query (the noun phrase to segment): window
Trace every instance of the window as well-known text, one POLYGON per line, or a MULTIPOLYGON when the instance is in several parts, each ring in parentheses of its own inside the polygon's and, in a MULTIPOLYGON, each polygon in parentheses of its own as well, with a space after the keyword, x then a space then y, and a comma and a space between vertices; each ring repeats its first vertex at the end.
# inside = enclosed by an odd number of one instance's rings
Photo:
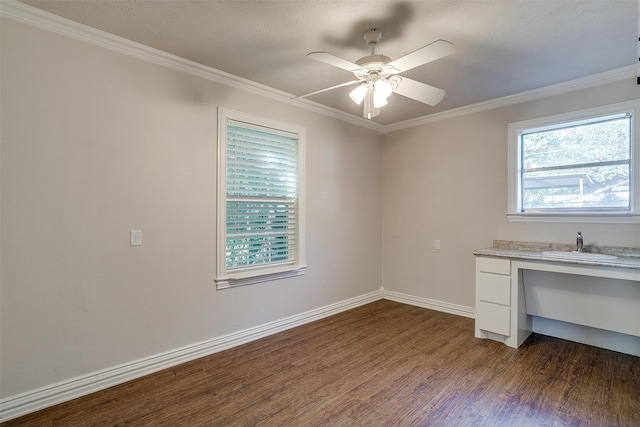
POLYGON ((589 110, 509 124, 509 220, 521 221, 640 222, 639 194, 640 182, 638 155, 640 151, 636 132, 638 101, 633 101, 589 110))
POLYGON ((306 267, 304 263, 304 187, 303 183, 304 147, 304 128, 261 118, 220 108, 218 116, 218 184, 217 204, 218 226, 218 251, 216 282, 218 289, 249 284, 304 274, 306 267))

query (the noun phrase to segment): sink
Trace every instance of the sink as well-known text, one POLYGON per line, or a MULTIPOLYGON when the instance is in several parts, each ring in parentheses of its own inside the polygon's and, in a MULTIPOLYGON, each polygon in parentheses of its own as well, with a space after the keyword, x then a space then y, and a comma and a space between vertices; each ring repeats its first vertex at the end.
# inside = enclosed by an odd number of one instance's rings
POLYGON ((579 252, 575 251, 571 252, 567 251, 546 251, 542 254, 544 255, 557 258, 573 259, 578 260, 591 260, 595 261, 600 260, 610 260, 617 259, 617 256, 602 254, 583 252, 579 252))

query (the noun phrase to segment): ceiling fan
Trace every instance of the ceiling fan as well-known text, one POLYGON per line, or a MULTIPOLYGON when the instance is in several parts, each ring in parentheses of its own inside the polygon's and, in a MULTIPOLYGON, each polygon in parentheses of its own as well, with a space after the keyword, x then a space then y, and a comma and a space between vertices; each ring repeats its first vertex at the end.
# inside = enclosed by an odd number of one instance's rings
POLYGON ((374 28, 364 33, 364 38, 371 48, 370 55, 362 57, 354 63, 326 52, 314 52, 307 54, 309 58, 352 72, 356 79, 351 81, 300 96, 295 98, 303 98, 338 88, 359 83, 357 87, 350 92, 350 97, 358 106, 364 102, 363 117, 370 119, 380 114, 380 108, 387 104, 387 99, 393 92, 435 107, 443 98, 446 91, 399 75, 397 74, 452 54, 456 52, 455 46, 450 42, 443 40, 438 40, 404 56, 392 61, 389 57, 375 54, 375 47, 382 37, 382 32, 374 28))

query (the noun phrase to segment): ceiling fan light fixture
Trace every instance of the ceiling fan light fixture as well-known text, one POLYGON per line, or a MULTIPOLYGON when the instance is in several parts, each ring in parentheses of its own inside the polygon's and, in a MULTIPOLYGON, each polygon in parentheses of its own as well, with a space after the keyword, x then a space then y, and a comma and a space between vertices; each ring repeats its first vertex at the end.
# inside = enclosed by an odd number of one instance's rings
POLYGON ((375 83, 374 86, 376 95, 380 97, 382 97, 386 100, 391 94, 393 90, 393 89, 389 81, 383 78, 379 78, 375 83))
POLYGON ((388 81, 393 91, 395 91, 402 80, 402 77, 395 75, 388 77, 388 81))
POLYGON ((380 108, 375 106, 374 95, 374 91, 372 87, 371 89, 367 91, 364 101, 364 106, 363 117, 368 119, 372 119, 380 114, 380 108))
POLYGON ((368 90, 367 85, 363 83, 351 91, 349 95, 355 104, 360 105, 363 101, 364 100, 368 90))
POLYGON ((348 94, 355 104, 360 105, 364 103, 363 110, 363 116, 368 119, 375 117, 380 114, 380 108, 387 105, 389 96, 394 92, 402 96, 434 107, 441 101, 445 94, 444 90, 404 77, 400 77, 398 74, 447 56, 456 52, 455 46, 450 42, 443 40, 439 40, 394 60, 384 55, 376 54, 375 49, 382 36, 382 32, 377 29, 372 29, 364 33, 364 38, 371 48, 370 54, 355 61, 355 63, 323 51, 309 53, 307 56, 313 59, 353 73, 356 79, 348 82, 303 95, 295 98, 305 97, 353 84, 359 85, 348 94))
POLYGON ((380 108, 386 105, 387 105, 388 101, 387 100, 387 96, 384 96, 384 94, 379 92, 378 90, 374 90, 373 97, 373 104, 375 108, 380 108))

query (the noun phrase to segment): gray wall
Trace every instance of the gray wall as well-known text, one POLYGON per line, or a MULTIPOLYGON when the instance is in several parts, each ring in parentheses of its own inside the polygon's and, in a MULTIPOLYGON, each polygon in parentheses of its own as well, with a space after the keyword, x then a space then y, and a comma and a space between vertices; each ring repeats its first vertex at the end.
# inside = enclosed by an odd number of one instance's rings
POLYGON ((1 186, 1 394, 6 397, 311 310, 379 290, 381 281, 381 206, 382 138, 378 133, 328 117, 5 19, 2 23, 1 186), (305 276, 216 292, 214 281, 216 253, 215 213, 217 113, 218 105, 307 127, 307 272, 305 276), (129 229, 143 230, 143 247, 129 248, 129 229))
POLYGON ((578 229, 583 232, 586 244, 640 247, 640 224, 522 223, 509 222, 507 218, 507 129, 508 123, 606 105, 640 98, 640 90, 633 78, 620 82, 434 122, 388 134, 384 144, 383 205, 383 285, 385 289, 410 295, 471 307, 475 305, 475 267, 473 249, 491 247, 493 239, 545 242, 573 243, 578 229), (434 250, 435 239, 441 240, 441 250, 434 250))

